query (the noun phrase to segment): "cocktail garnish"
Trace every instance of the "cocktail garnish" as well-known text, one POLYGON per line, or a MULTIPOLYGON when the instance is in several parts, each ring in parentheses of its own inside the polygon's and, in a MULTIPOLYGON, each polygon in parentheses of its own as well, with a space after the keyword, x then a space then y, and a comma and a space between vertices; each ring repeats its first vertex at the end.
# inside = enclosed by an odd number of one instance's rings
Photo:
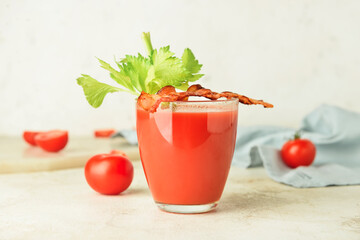
POLYGON ((202 66, 195 57, 192 51, 188 48, 185 49, 181 58, 175 57, 169 46, 153 49, 150 37, 150 33, 143 33, 142 38, 147 50, 147 56, 142 56, 140 53, 136 56, 127 55, 119 61, 115 61, 117 65, 118 69, 113 68, 110 64, 102 60, 98 59, 102 67, 110 72, 110 77, 120 85, 117 87, 100 82, 88 75, 84 74, 77 79, 77 83, 82 86, 87 100, 91 106, 96 108, 100 106, 107 94, 121 91, 130 93, 134 95, 139 96, 142 91, 150 94, 154 94, 160 89, 165 86, 170 85, 182 90, 186 90, 189 86, 189 82, 193 82, 198 80, 204 75, 199 73, 202 66))
POLYGON ((194 84, 189 87, 189 82, 193 82, 198 80, 205 74, 198 74, 202 66, 195 57, 190 49, 186 48, 181 58, 175 57, 169 46, 163 47, 159 49, 153 49, 150 37, 150 33, 143 33, 142 38, 147 50, 148 56, 144 57, 140 53, 136 56, 126 55, 121 61, 115 61, 119 70, 114 69, 111 65, 102 60, 98 59, 102 67, 110 72, 110 77, 118 83, 121 87, 115 87, 98 81, 88 75, 84 74, 77 79, 77 83, 83 88, 86 98, 90 105, 96 108, 100 106, 107 94, 121 91, 130 93, 138 96, 138 105, 146 111, 155 112, 161 102, 188 101, 189 96, 195 96, 204 97, 213 100, 221 98, 231 99, 236 98, 242 103, 247 105, 258 104, 262 105, 266 108, 271 108, 274 106, 261 100, 255 100, 239 94, 231 92, 224 92, 218 93, 205 88, 198 84, 194 84), (184 91, 182 92, 176 92, 176 88, 184 91))
POLYGON ((145 110, 153 113, 157 109, 161 102, 187 101, 189 97, 193 96, 200 97, 204 97, 213 100, 217 100, 221 98, 232 99, 238 99, 242 103, 248 105, 252 105, 257 104, 262 105, 266 108, 272 108, 273 105, 262 100, 258 100, 254 99, 235 93, 227 91, 219 93, 211 91, 210 89, 203 88, 200 84, 191 85, 185 92, 177 92, 173 86, 166 86, 162 88, 155 94, 149 94, 145 92, 142 92, 137 101, 138 106, 145 110))

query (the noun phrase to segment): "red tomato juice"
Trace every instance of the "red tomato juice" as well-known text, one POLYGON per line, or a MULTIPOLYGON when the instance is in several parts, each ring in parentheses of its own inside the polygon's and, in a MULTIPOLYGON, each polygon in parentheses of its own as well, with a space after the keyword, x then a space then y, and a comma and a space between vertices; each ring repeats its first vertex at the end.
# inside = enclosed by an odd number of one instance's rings
POLYGON ((235 145, 238 110, 211 112, 179 112, 163 111, 152 113, 137 108, 137 129, 140 153, 141 158, 147 181, 152 194, 155 201, 159 203, 189 205, 195 205, 213 203, 219 200, 223 191, 230 167, 235 145))

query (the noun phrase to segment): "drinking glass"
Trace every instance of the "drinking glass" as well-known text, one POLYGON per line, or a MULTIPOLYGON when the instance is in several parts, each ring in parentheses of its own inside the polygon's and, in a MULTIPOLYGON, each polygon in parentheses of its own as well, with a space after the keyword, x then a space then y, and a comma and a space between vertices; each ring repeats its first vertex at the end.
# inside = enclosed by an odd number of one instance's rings
POLYGON ((232 100, 162 102, 154 114, 137 107, 137 133, 141 160, 149 188, 155 202, 160 209, 168 212, 181 213, 200 213, 210 211, 216 207, 222 194, 228 175, 235 147, 238 112, 238 99, 232 100))

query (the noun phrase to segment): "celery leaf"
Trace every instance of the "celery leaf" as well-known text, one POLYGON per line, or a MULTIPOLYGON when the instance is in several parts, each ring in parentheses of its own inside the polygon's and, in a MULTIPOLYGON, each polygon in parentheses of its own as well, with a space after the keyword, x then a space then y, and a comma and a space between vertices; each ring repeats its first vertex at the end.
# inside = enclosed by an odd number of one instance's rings
POLYGON ((99 107, 102 103, 107 93, 111 93, 121 91, 128 91, 118 88, 99 82, 93 78, 88 75, 83 75, 77 79, 77 83, 84 88, 83 89, 83 90, 87 100, 91 106, 95 108, 99 107))
POLYGON ((96 108, 101 105, 107 93, 111 93, 121 91, 128 92, 135 95, 139 95, 143 91, 151 94, 155 93, 163 87, 167 85, 171 85, 179 89, 184 90, 188 88, 190 82, 196 81, 204 75, 199 73, 202 66, 195 57, 191 50, 187 48, 185 49, 181 59, 176 57, 170 50, 169 46, 163 47, 159 49, 153 49, 150 37, 150 33, 143 33, 142 36, 148 54, 147 58, 139 54, 136 56, 127 55, 122 60, 114 62, 117 64, 118 70, 114 68, 108 63, 98 58, 100 66, 109 72, 111 78, 124 88, 114 87, 104 83, 99 82, 88 75, 83 75, 77 79, 77 83, 82 86, 86 97, 91 106, 96 108))
POLYGON ((192 82, 197 80, 201 78, 204 74, 195 74, 197 73, 201 70, 202 66, 202 64, 199 64, 198 59, 197 61, 192 51, 188 48, 186 48, 182 56, 182 62, 186 70, 190 73, 187 78, 187 80, 192 82))

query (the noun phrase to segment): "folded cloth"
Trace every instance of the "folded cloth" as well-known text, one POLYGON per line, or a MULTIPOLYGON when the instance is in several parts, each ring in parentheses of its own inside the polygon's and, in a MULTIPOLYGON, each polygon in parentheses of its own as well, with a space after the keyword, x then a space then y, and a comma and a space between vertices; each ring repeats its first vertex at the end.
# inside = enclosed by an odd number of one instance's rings
POLYGON ((317 151, 314 164, 308 167, 299 167, 295 169, 290 169, 282 162, 279 151, 283 144, 294 135, 295 130, 286 128, 274 127, 250 127, 246 128, 242 127, 238 127, 238 136, 233 161, 233 165, 243 167, 247 167, 264 166, 268 174, 273 180, 296 187, 320 187, 334 185, 345 185, 360 184, 360 114, 352 112, 333 106, 323 105, 313 111, 303 119, 301 130, 303 138, 309 139, 316 145, 317 151))
POLYGON ((125 139, 128 143, 132 145, 136 145, 138 144, 137 135, 135 130, 128 129, 124 129, 124 130, 119 131, 112 136, 112 138, 121 137, 125 139))

